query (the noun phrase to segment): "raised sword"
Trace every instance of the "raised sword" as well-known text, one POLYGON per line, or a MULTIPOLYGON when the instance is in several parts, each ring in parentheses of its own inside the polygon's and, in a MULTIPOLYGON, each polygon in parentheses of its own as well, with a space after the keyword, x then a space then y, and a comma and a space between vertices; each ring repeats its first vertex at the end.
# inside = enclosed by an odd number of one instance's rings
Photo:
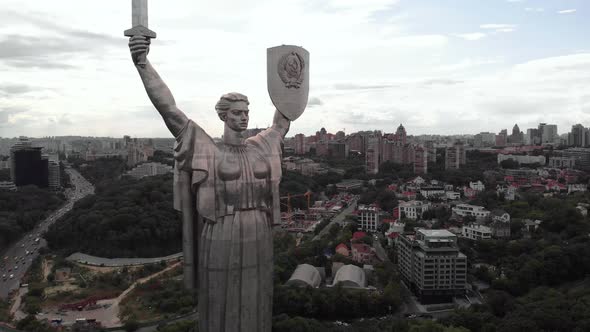
MULTIPOLYGON (((156 33, 148 28, 148 5, 147 0, 132 0, 132 28, 124 31, 124 35, 128 37, 138 36, 143 36, 147 38, 156 38, 156 33)), ((146 63, 146 54, 142 54, 138 60, 138 65, 143 68, 146 63)))

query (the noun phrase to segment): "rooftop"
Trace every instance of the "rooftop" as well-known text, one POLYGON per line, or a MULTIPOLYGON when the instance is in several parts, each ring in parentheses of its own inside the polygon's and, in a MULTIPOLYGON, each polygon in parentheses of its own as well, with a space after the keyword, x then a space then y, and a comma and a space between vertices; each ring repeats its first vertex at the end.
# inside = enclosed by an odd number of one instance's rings
POLYGON ((432 230, 426 229, 419 229, 418 232, 420 232, 426 236, 429 237, 453 237, 456 235, 445 229, 432 230))

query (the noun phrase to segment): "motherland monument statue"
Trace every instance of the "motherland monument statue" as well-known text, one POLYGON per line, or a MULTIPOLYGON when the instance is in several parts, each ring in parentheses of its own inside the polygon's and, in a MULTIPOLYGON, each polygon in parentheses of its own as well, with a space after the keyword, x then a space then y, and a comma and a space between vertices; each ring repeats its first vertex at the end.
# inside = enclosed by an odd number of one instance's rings
POLYGON ((156 38, 156 33, 148 29, 147 0, 132 0, 132 28, 124 32, 130 38, 129 46, 133 62, 141 78, 149 98, 176 140, 174 148, 174 207, 182 212, 183 224, 184 281, 187 289, 198 289, 199 332, 231 331, 270 332, 272 315, 273 263, 272 224, 280 221, 279 183, 281 178, 281 144, 291 123, 302 114, 307 104, 309 88, 309 53, 301 47, 284 45, 267 49, 267 70, 268 90, 272 101, 276 108, 272 126, 253 137, 245 139, 242 134, 247 128, 249 116, 248 97, 236 92, 222 95, 214 107, 219 118, 224 124, 223 142, 216 144, 197 122, 190 119, 179 109, 170 91, 147 58, 151 39, 156 38))

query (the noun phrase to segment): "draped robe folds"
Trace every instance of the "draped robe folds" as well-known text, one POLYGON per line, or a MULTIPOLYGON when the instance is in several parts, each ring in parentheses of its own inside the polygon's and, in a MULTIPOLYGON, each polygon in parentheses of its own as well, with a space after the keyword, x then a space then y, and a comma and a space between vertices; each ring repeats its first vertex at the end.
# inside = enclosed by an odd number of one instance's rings
POLYGON ((174 150, 175 165, 174 172, 174 207, 183 213, 183 245, 185 257, 185 278, 195 278, 187 284, 198 284, 199 331, 215 332, 220 331, 271 331, 272 307, 272 223, 278 223, 280 216, 279 185, 281 174, 281 150, 282 136, 279 131, 270 128, 246 140, 244 145, 217 144, 193 121, 189 120, 176 139, 174 150), (194 272, 194 261, 198 267, 194 272))

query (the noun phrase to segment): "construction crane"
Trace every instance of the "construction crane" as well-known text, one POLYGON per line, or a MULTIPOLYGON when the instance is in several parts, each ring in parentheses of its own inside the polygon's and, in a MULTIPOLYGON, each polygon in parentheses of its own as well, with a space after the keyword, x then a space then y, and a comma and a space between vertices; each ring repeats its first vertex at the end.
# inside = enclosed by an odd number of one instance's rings
POLYGON ((307 210, 309 210, 310 206, 310 201, 312 193, 311 191, 307 191, 306 193, 302 194, 292 195, 288 193, 287 196, 280 197, 281 203, 282 206, 286 206, 287 208, 288 223, 291 224, 292 222, 291 217, 292 219, 292 213, 291 198, 304 197, 308 198, 307 199, 307 210), (288 200, 286 204, 281 201, 286 200, 284 199, 288 200))

